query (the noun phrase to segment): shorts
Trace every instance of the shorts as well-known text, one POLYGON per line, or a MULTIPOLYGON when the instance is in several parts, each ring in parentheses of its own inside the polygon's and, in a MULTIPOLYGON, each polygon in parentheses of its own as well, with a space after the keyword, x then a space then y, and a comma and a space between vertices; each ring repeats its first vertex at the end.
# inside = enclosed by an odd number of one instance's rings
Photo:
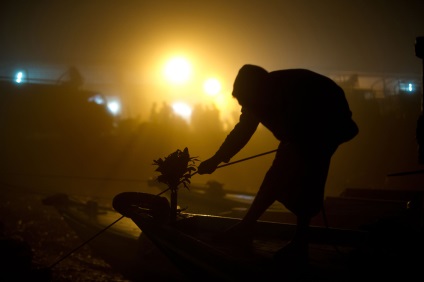
POLYGON ((322 207, 326 182, 331 158, 338 146, 315 144, 311 144, 303 145, 290 143, 286 144, 281 143, 279 147, 272 165, 266 174, 259 190, 257 194, 264 193, 280 202, 289 210, 297 216, 313 217, 319 213, 322 207))

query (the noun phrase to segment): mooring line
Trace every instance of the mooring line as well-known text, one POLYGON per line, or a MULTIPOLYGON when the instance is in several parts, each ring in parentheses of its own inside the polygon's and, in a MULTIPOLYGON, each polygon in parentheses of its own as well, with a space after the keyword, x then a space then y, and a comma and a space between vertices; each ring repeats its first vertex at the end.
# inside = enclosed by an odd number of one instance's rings
MULTIPOLYGON (((123 214, 122 216, 101 230, 97 232, 94 236, 91 237, 59 259, 48 267, 50 269, 52 268, 62 261, 87 244, 96 238, 115 224, 125 217, 123 214)), ((251 159, 258 157, 278 151, 276 150, 278 149, 266 152, 249 157, 232 162, 227 163, 219 166, 216 168, 221 168, 251 159)), ((155 196, 159 196, 169 190, 170 189, 169 187, 155 196)), ((198 172, 194 172, 192 176, 196 174, 198 172)))
POLYGON ((63 256, 54 263, 49 266, 48 268, 50 269, 52 268, 59 263, 81 248, 93 240, 102 233, 108 229, 123 218, 124 218, 123 214, 122 216, 104 228, 97 233, 93 236, 69 252, 65 255, 63 256))

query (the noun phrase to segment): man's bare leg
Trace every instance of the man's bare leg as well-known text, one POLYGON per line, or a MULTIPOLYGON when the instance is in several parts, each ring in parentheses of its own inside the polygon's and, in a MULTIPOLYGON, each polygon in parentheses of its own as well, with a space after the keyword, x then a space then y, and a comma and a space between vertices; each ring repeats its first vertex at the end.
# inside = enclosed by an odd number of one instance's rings
POLYGON ((297 216, 297 223, 295 235, 289 243, 278 251, 277 252, 274 257, 275 259, 280 260, 286 261, 292 263, 297 263, 306 264, 308 260, 309 246, 309 227, 311 218, 304 216, 297 216))
POLYGON ((252 203, 247 212, 240 222, 232 226, 226 230, 215 239, 219 240, 227 241, 235 240, 240 243, 250 243, 253 239, 255 223, 274 201, 274 196, 260 189, 258 193, 255 197, 252 203))

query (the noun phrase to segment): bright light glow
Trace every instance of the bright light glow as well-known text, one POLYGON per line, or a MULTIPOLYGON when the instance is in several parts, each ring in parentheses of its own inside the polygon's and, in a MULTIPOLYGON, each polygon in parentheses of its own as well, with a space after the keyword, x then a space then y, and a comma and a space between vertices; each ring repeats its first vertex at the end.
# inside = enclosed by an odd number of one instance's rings
POLYGON ((212 96, 218 94, 221 89, 221 85, 219 81, 217 79, 213 78, 210 78, 206 80, 203 86, 206 93, 212 96))
POLYGON ((100 105, 104 104, 105 102, 104 97, 98 94, 94 96, 93 96, 88 99, 89 102, 93 102, 100 105))
POLYGON ((184 58, 180 57, 177 57, 172 59, 166 64, 165 69, 165 75, 168 80, 173 83, 180 84, 185 82, 190 78, 191 72, 191 66, 189 62, 184 58))
POLYGON ((120 103, 117 101, 111 101, 107 103, 107 107, 110 112, 114 115, 117 115, 120 111, 120 103))
POLYGON ((409 83, 411 82, 405 83, 401 82, 399 85, 399 89, 400 91, 404 91, 407 92, 412 93, 416 91, 416 85, 413 83, 409 83))
POLYGON ((23 82, 23 78, 24 76, 22 71, 19 71, 16 75, 16 77, 15 82, 17 83, 21 83, 23 82))
POLYGON ((188 121, 189 121, 190 117, 191 117, 192 111, 191 107, 187 104, 182 102, 177 102, 172 105, 173 112, 188 121))

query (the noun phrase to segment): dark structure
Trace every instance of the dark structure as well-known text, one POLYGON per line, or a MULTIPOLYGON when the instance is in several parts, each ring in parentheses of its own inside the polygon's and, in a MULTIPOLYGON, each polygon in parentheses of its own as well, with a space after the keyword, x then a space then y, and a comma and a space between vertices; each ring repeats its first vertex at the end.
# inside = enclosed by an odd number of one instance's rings
MULTIPOLYGON (((422 112, 418 119, 417 124, 416 136, 419 147, 418 158, 420 164, 424 164, 424 117, 422 112)), ((424 87, 424 36, 421 36, 416 38, 415 49, 415 53, 417 57, 423 60, 423 79, 422 84, 424 87)), ((424 98, 423 96, 421 110, 423 110, 424 108, 424 98)), ((424 92, 423 95, 424 97, 424 92)))
POLYGON ((36 136, 62 136, 69 137, 69 135, 76 136, 103 134, 112 130, 114 119, 108 111, 105 105, 96 104, 95 102, 90 102, 89 98, 99 94, 96 92, 78 89, 67 84, 52 84, 30 83, 17 84, 10 81, 0 81, 0 130, 9 136, 29 137, 36 136))

